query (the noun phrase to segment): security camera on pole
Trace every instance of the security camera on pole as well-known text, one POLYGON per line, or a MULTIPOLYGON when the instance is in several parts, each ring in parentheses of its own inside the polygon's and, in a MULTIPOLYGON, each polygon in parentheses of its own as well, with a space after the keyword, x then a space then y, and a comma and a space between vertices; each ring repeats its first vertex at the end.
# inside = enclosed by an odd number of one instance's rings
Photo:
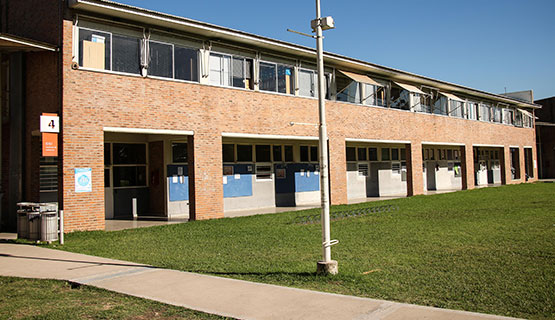
POLYGON ((331 260, 331 246, 339 242, 336 240, 330 240, 330 214, 328 160, 328 143, 325 113, 325 98, 323 54, 323 41, 322 30, 334 29, 334 22, 332 17, 327 17, 321 18, 320 0, 316 0, 316 19, 311 21, 311 29, 316 33, 317 51, 318 87, 319 115, 319 141, 320 179, 321 199, 322 242, 323 260, 317 262, 317 274, 338 274, 338 265, 337 261, 331 260))

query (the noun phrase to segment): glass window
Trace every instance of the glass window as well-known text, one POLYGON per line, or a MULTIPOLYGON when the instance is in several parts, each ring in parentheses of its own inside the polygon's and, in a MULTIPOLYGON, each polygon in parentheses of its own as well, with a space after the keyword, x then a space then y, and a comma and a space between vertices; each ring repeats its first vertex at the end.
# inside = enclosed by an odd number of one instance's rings
POLYGON ((357 148, 358 160, 359 161, 366 161, 367 159, 367 149, 365 148, 357 148))
POLYGON ((140 41, 138 38, 120 35, 112 34, 112 70, 114 71, 137 74, 140 74, 140 41))
POLYGON ((198 50, 194 49, 180 47, 178 46, 174 46, 175 62, 175 79, 185 80, 199 82, 198 71, 198 50))
POLYGON ((427 94, 411 93, 412 101, 412 108, 415 112, 430 113, 432 112, 431 101, 431 95, 427 94))
POLYGON ((285 160, 287 162, 293 162, 293 147, 291 146, 284 146, 285 160))
POLYGON ((259 86, 260 90, 269 91, 277 91, 277 87, 276 78, 277 78, 276 73, 277 68, 275 64, 266 63, 261 61, 259 65, 260 73, 260 82, 259 86))
POLYGON ((433 108, 434 114, 444 115, 448 115, 447 108, 447 100, 448 100, 445 96, 439 95, 437 95, 433 100, 433 108))
POLYGON ((377 148, 370 148, 368 149, 369 153, 369 160, 372 161, 377 161, 378 159, 378 153, 377 148))
POLYGON ((231 57, 229 56, 219 54, 211 53, 210 56, 210 84, 216 85, 229 86, 231 85, 231 57))
POLYGON ((368 84, 362 84, 364 91, 364 95, 362 99, 362 103, 366 105, 379 106, 385 106, 385 88, 381 86, 377 86, 368 84))
POLYGON ((491 121, 491 115, 490 111, 491 107, 489 104, 485 104, 483 103, 479 105, 479 112, 480 110, 479 116, 479 120, 484 121, 491 121))
POLYGON ((392 86, 391 91, 391 107, 394 108, 406 110, 410 110, 410 92, 404 89, 400 88, 396 86, 392 86))
POLYGON ((138 143, 140 144, 114 143, 113 144, 113 164, 146 164, 146 144, 138 143))
POLYGON ((510 160, 511 170, 511 176, 513 180, 518 179, 520 179, 520 163, 519 152, 519 148, 510 148, 511 162, 510 160))
POLYGON ((391 160, 399 160, 399 149, 395 148, 391 149, 391 160))
POLYGON ((381 148, 381 160, 384 161, 389 161, 390 159, 390 149, 388 148, 381 148))
POLYGON ((81 67, 97 69, 111 70, 111 35, 108 33, 83 29, 79 29, 79 64, 81 67))
POLYGON ((272 178, 272 166, 270 165, 256 165, 256 179, 259 180, 271 180, 272 178))
POLYGON ((477 120, 478 110, 478 103, 469 101, 468 103, 467 101, 467 116, 466 114, 467 119, 477 120))
POLYGON ((358 82, 354 81, 346 77, 336 76, 337 93, 336 97, 337 101, 341 101, 353 103, 360 103, 361 99, 360 98, 360 86, 358 82))
POLYGON ((317 83, 316 72, 309 70, 299 70, 298 74, 299 76, 298 83, 299 81, 299 95, 307 97, 317 97, 317 83))
POLYGON ((187 143, 172 142, 172 159, 173 163, 187 163, 188 161, 188 157, 187 143))
POLYGON ((513 124, 513 119, 514 111, 510 110, 512 109, 504 108, 502 112, 502 119, 504 124, 509 124, 509 125, 513 124))
POLYGON ((149 45, 150 49, 149 54, 150 59, 148 71, 148 74, 161 77, 173 78, 173 45, 149 41, 149 45))
POLYGON ((273 161, 277 162, 281 162, 282 160, 282 146, 278 146, 274 145, 272 148, 273 152, 273 161))
POLYGON ((453 154, 453 150, 447 150, 447 160, 454 160, 453 154))
POLYGON ((109 188, 110 186, 110 169, 104 169, 104 186, 105 188, 109 188))
POLYGON ((223 144, 222 152, 223 154, 223 162, 233 162, 235 161, 234 148, 234 144, 223 144))
POLYGON ((294 78, 293 74, 294 70, 293 67, 278 64, 277 70, 278 74, 278 92, 283 93, 290 94, 294 94, 294 78))
POLYGON ((252 146, 250 145, 237 145, 237 161, 242 162, 252 162, 252 146))
POLYGON ((501 108, 496 106, 492 108, 493 114, 493 121, 499 123, 501 123, 501 118, 502 110, 501 108))
POLYGON ((104 146, 104 164, 106 165, 110 165, 111 163, 111 144, 109 143, 105 143, 104 146))
POLYGON ((314 162, 318 162, 319 160, 318 147, 314 146, 311 146, 310 149, 310 161, 314 162))
POLYGON ((309 158, 309 147, 307 146, 300 146, 300 161, 302 162, 306 162, 310 161, 309 158))
POLYGON ((369 174, 369 167, 367 163, 360 163, 362 164, 358 164, 358 172, 359 176, 368 176, 369 174))
POLYGON ((406 150, 405 148, 401 148, 400 151, 400 160, 406 160, 406 150))
POLYGON ((269 145, 256 145, 255 148, 256 158, 256 162, 271 162, 271 146, 269 145))
POLYGON ((346 147, 346 161, 356 161, 356 148, 354 147, 346 147))
POLYGON ((113 166, 114 182, 114 187, 129 187, 146 186, 146 166, 113 166))
POLYGON ((449 99, 450 105, 449 113, 452 117, 453 116, 461 118, 463 117, 463 108, 464 104, 463 102, 450 99, 450 101, 449 99))

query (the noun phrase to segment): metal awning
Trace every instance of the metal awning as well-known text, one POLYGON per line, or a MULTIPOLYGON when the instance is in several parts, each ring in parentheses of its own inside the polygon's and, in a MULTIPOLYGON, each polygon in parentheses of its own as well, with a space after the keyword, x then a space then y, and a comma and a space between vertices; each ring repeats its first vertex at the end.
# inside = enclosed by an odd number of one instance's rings
POLYGON ((528 116, 532 118, 538 119, 540 119, 536 117, 531 113, 525 110, 518 108, 519 111, 528 116))
POLYGON ((363 83, 376 86, 384 86, 384 85, 373 79, 365 75, 358 74, 341 70, 337 70, 342 74, 356 82, 363 83))
POLYGON ((414 93, 423 94, 427 94, 415 86, 407 84, 396 82, 394 81, 395 84, 400 87, 410 92, 414 93))
POLYGON ((439 93, 444 96, 448 98, 449 99, 456 101, 463 102, 464 104, 465 100, 458 97, 452 94, 443 92, 440 91, 439 93))
POLYGON ((45 51, 57 51, 56 47, 52 45, 36 41, 11 35, 3 34, 0 33, 0 52, 22 52, 45 51))

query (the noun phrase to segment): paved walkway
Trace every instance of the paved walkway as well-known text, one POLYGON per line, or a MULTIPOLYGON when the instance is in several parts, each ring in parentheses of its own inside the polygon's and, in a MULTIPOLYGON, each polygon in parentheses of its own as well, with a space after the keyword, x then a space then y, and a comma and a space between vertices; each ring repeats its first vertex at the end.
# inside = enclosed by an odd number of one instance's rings
POLYGON ((164 269, 128 262, 102 258, 27 245, 0 243, 0 275, 21 277, 59 279, 98 287, 130 295, 141 297, 205 312, 241 319, 319 319, 355 319, 359 320, 370 319, 452 319, 456 320, 471 319, 510 319, 505 317, 411 305, 386 301, 311 291, 250 282, 164 269))

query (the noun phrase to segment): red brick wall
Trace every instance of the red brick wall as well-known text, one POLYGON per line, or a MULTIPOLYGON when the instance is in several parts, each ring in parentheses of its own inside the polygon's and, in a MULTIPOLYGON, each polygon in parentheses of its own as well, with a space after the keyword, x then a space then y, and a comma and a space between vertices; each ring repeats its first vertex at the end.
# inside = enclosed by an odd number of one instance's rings
MULTIPOLYGON (((71 69, 71 21, 65 21, 63 65, 64 81, 64 184, 70 187, 64 189, 64 203, 66 218, 66 230, 103 229, 104 220, 103 159, 102 151, 103 127, 124 127, 158 129, 193 130, 194 165, 190 172, 195 187, 190 198, 195 200, 196 219, 223 217, 222 156, 222 132, 286 135, 319 136, 317 128, 312 126, 291 126, 289 122, 318 123, 317 100, 210 86, 71 69), (72 191, 74 167, 91 167, 93 171, 93 193, 77 194, 72 191)), ((489 124, 440 116, 417 114, 404 111, 367 107, 328 101, 326 105, 330 143, 332 204, 346 203, 345 138, 392 140, 407 140, 412 142, 413 158, 413 186, 415 195, 422 192, 421 141, 455 142, 470 145, 474 143, 516 145, 534 145, 534 133, 533 129, 520 129, 498 124, 489 124)))

